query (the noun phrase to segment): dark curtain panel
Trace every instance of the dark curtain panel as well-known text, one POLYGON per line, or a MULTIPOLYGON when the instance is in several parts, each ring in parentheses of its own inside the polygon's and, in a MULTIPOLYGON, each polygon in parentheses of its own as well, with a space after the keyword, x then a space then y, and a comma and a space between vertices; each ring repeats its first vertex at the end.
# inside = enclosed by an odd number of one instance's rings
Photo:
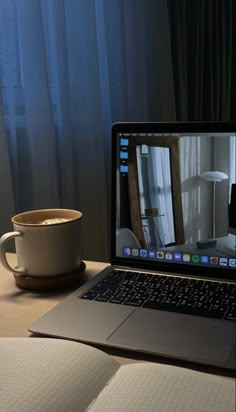
POLYGON ((236 118, 235 96, 236 88, 236 54, 235 50, 236 36, 234 24, 236 16, 236 9, 235 0, 167 0, 170 25, 175 94, 176 112, 177 120, 232 120, 236 118))

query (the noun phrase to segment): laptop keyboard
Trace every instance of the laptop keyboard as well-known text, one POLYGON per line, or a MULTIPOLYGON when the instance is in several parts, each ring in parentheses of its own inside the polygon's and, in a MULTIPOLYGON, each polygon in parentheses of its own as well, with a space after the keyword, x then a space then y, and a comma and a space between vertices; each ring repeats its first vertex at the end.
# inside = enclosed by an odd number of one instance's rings
POLYGON ((97 301, 147 308, 155 310, 161 310, 187 314, 236 321, 236 285, 233 284, 177 277, 144 273, 124 271, 114 271, 109 274, 91 289, 79 298, 97 301))

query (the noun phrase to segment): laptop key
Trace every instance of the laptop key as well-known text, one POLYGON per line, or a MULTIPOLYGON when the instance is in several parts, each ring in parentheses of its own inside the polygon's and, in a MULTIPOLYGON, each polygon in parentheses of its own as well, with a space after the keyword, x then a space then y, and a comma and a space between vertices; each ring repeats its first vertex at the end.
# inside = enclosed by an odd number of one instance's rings
POLYGON ((134 306, 138 307, 142 305, 143 303, 142 299, 141 301, 135 300, 128 300, 123 303, 126 305, 134 306))
POLYGON ((115 297, 108 302, 112 303, 117 304, 121 304, 126 300, 123 298, 119 297, 115 297))
POLYGON ((236 319, 236 308, 234 304, 231 306, 230 306, 226 315, 225 319, 230 320, 231 320, 235 321, 236 319))
POLYGON ((93 300, 97 295, 97 293, 93 293, 89 292, 87 293, 86 293, 81 297, 80 298, 89 300, 93 300))
POLYGON ((93 300, 103 302, 107 302, 110 298, 108 295, 100 295, 98 296, 93 300))
POLYGON ((228 313, 225 318, 227 320, 236 321, 236 312, 235 314, 231 313, 228 313))

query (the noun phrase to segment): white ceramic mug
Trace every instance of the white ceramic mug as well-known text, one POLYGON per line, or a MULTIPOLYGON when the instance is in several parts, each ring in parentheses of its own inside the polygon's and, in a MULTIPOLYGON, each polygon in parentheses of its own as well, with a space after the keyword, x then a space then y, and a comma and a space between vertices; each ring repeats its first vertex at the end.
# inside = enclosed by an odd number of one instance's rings
POLYGON ((78 268, 81 264, 80 249, 80 227, 82 215, 80 211, 68 209, 42 209, 25 212, 15 215, 12 219, 14 230, 13 232, 5 233, 0 239, 0 259, 3 266, 12 273, 20 275, 37 276, 55 276, 72 272, 78 268), (14 268, 9 265, 6 256, 7 243, 11 238, 15 238, 16 250, 18 265, 14 268))

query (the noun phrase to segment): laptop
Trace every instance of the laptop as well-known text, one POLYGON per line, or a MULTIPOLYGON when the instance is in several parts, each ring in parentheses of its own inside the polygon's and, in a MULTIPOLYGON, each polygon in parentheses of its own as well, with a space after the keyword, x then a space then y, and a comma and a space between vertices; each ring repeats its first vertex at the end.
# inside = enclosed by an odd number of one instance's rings
POLYGON ((112 128, 111 231, 111 265, 74 292, 61 303, 30 325, 29 331, 42 335, 68 339, 106 347, 111 347, 199 364, 235 369, 236 295, 236 224, 235 220, 236 146, 236 123, 192 122, 186 123, 177 122, 173 123, 115 123, 112 128))

